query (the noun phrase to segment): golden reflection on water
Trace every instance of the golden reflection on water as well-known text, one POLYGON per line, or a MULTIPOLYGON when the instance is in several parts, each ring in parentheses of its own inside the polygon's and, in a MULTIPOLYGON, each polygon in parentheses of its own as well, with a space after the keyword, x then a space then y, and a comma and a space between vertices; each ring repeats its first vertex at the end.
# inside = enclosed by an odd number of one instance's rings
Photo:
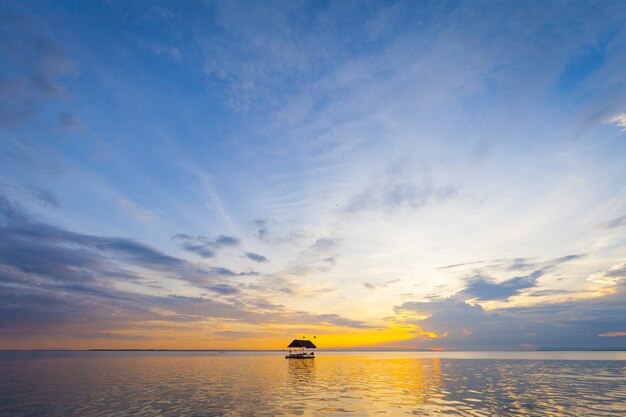
POLYGON ((313 360, 287 360, 279 353, 255 354, 193 354, 173 353, 60 354, 56 357, 26 357, 0 360, 0 416, 52 415, 73 416, 126 416, 130 415, 207 416, 273 416, 288 415, 311 416, 447 415, 494 416, 532 415, 551 416, 579 415, 590 416, 626 416, 626 361, 597 361, 456 359, 368 353, 343 354, 321 353, 313 360))
POLYGON ((315 359, 303 359, 299 360, 287 360, 288 368, 289 383, 295 388, 304 385, 310 385, 314 383, 315 371, 315 359))
POLYGON ((314 360, 288 360, 289 392, 295 394, 284 397, 279 408, 294 409, 301 409, 303 415, 316 415, 327 413, 355 412, 361 415, 379 415, 384 414, 393 415, 393 410, 398 411, 404 408, 417 408, 427 403, 427 399, 441 391, 441 370, 439 358, 423 359, 407 358, 385 359, 368 356, 356 355, 354 356, 319 356, 314 360), (307 403, 320 405, 314 408, 301 406, 307 403))

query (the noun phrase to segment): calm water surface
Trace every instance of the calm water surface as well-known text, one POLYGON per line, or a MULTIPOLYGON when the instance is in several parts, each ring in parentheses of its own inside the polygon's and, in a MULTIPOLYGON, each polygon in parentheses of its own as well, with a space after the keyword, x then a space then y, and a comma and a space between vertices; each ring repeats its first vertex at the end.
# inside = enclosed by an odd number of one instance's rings
POLYGON ((0 416, 246 416, 251 415, 268 416, 291 415, 314 416, 385 416, 407 415, 428 416, 451 415, 478 416, 626 416, 626 353, 591 352, 587 353, 494 353, 352 353, 320 352, 315 360, 287 360, 278 352, 247 353, 133 352, 0 352, 0 416))

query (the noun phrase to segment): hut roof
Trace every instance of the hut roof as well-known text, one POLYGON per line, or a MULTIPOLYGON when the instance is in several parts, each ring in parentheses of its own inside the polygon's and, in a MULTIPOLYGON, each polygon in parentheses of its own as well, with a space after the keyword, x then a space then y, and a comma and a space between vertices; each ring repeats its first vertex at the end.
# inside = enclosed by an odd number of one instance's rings
POLYGON ((309 340, 302 340, 294 339, 288 347, 289 348, 316 348, 316 346, 309 340))

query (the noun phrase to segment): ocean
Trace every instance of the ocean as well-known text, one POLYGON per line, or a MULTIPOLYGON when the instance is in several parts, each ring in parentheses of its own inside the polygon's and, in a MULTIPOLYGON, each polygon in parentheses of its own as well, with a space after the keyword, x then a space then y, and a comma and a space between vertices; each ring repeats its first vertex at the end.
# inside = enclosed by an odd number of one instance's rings
POLYGON ((285 359, 282 352, 0 352, 0 416, 366 416, 626 416, 626 352, 338 352, 320 351, 314 360, 285 359))

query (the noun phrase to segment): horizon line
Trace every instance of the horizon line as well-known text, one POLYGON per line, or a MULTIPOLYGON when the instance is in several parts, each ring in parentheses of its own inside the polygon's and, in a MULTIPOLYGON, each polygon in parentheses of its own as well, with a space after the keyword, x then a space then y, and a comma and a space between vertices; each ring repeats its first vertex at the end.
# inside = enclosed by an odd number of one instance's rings
MULTIPOLYGON (((519 349, 509 349, 493 350, 495 349, 455 350, 409 349, 385 349, 349 348, 316 348, 328 352, 423 352, 438 353, 461 352, 626 352, 626 348, 597 348, 593 349, 573 348, 563 348, 527 350, 519 349)), ((0 352, 280 352, 288 350, 290 348, 278 349, 148 349, 115 349, 101 348, 79 349, 51 348, 46 348, 42 349, 0 349, 0 352)))

